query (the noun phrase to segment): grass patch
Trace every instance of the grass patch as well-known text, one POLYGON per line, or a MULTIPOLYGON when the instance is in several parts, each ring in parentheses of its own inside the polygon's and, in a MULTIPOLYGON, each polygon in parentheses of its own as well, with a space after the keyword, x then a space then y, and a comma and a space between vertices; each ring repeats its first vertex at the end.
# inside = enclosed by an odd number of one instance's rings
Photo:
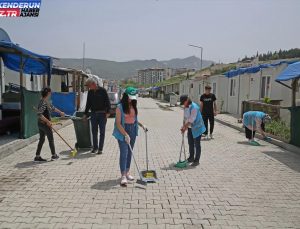
POLYGON ((266 124, 266 132, 278 137, 284 140, 289 141, 290 141, 290 128, 291 127, 287 126, 285 122, 280 120, 273 120, 271 122, 267 123, 266 124))

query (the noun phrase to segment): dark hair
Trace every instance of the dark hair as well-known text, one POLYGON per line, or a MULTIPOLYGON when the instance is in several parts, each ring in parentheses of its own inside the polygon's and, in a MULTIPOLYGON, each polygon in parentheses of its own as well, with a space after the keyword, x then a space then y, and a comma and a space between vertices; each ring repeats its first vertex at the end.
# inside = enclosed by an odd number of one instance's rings
POLYGON ((211 87, 212 86, 207 85, 206 87, 205 85, 205 89, 209 89, 210 91, 211 87))
POLYGON ((50 91, 51 93, 51 88, 50 87, 46 87, 42 89, 41 94, 44 99, 48 94, 50 91))
MULTIPOLYGON (((128 102, 129 96, 125 93, 124 92, 122 98, 120 102, 122 105, 122 106, 124 113, 128 114, 130 113, 129 104, 128 102)), ((137 115, 138 113, 137 104, 137 100, 131 100, 131 104, 134 110, 135 110, 135 114, 137 115)))

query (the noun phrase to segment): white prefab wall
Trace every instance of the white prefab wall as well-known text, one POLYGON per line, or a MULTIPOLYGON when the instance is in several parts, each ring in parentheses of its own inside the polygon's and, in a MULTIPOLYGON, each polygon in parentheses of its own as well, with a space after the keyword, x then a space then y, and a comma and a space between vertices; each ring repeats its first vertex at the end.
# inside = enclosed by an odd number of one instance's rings
MULTIPOLYGON (((31 75, 25 74, 23 74, 23 86, 28 90, 35 91, 39 91, 42 89, 43 85, 43 80, 42 76, 40 76, 34 75, 32 78, 33 81, 31 81, 31 75)), ((12 71, 6 68, 5 67, 4 74, 4 81, 5 85, 9 85, 7 84, 11 83, 19 85, 20 85, 20 76, 19 72, 12 71)))

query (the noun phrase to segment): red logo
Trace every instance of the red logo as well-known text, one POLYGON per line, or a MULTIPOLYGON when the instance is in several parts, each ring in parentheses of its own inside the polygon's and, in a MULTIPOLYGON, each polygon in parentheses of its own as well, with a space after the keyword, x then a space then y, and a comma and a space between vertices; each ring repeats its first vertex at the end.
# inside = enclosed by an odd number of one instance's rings
POLYGON ((4 8, 0 9, 0 17, 19 17, 20 15, 20 8, 4 8))

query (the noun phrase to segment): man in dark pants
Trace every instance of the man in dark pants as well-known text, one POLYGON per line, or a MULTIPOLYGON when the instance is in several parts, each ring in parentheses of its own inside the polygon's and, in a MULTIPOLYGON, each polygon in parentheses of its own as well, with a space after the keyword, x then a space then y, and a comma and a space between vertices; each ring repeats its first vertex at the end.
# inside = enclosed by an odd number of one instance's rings
POLYGON ((110 114, 110 109, 111 107, 109 98, 107 92, 104 88, 99 86, 97 80, 93 78, 89 78, 86 82, 87 86, 88 86, 89 90, 87 98, 85 113, 85 119, 87 116, 90 109, 91 111, 91 120, 93 140, 93 149, 90 153, 95 153, 102 154, 103 150, 105 136, 105 132, 107 119, 110 114), (100 134, 99 145, 98 143, 98 127, 100 130, 100 134))
POLYGON ((210 124, 210 138, 213 139, 214 121, 214 116, 216 116, 217 112, 216 100, 216 96, 215 95, 211 93, 211 87, 207 85, 206 87, 205 85, 205 93, 200 97, 201 111, 203 118, 204 123, 206 128, 206 132, 203 135, 203 136, 208 138, 208 120, 210 124))

